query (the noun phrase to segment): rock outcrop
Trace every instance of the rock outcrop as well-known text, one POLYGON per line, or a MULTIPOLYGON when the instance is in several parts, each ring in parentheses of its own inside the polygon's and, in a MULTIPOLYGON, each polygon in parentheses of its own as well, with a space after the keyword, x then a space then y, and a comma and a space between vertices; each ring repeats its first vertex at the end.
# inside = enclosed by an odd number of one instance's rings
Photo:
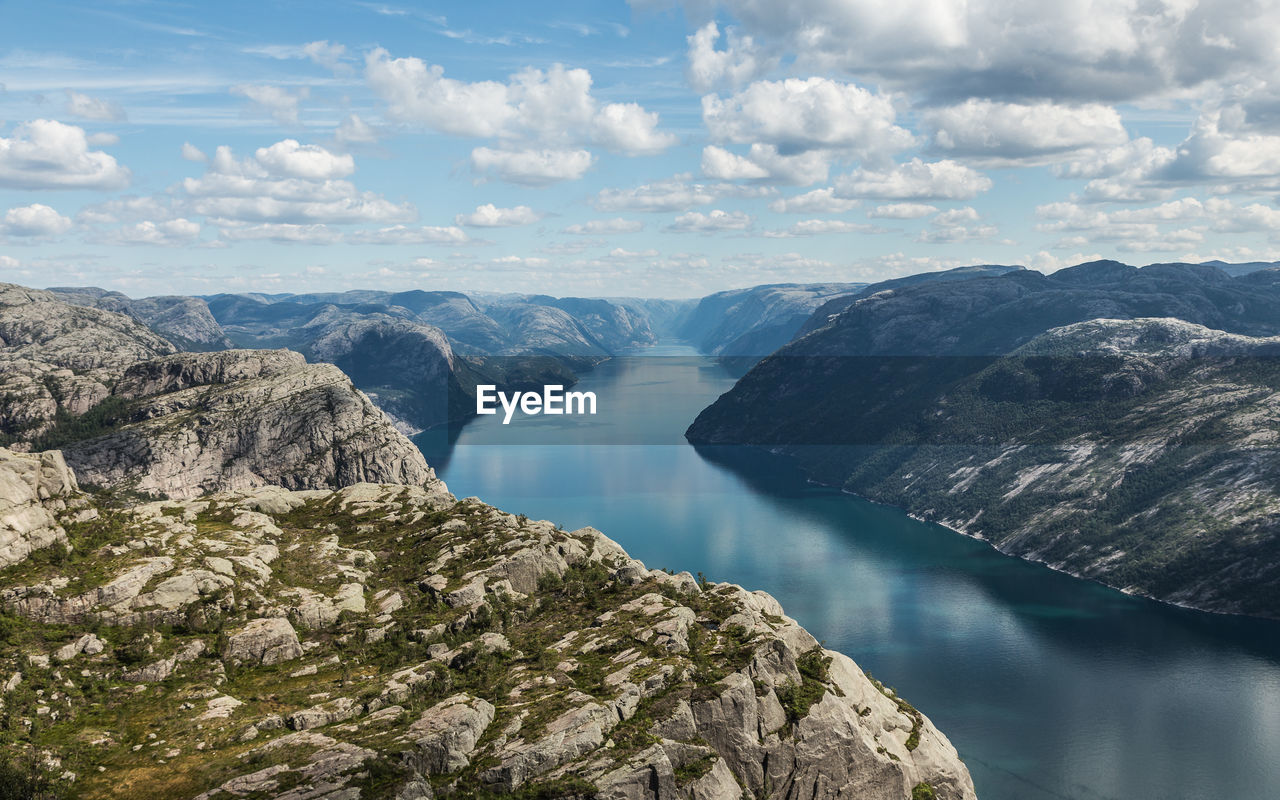
POLYGON ((60 453, 56 451, 34 454, 15 453, 0 447, 0 569, 19 563, 33 551, 57 545, 67 546, 66 533, 58 521, 57 513, 67 508, 67 501, 77 499, 78 487, 75 476, 67 467, 60 453))
POLYGON ((699 417, 687 434, 696 443, 757 445, 795 457, 815 478, 991 542, 1000 550, 1132 593, 1207 610, 1280 618, 1280 456, 1280 395, 1280 338, 1245 333, 1280 333, 1280 294, 1266 271, 1232 279, 1209 267, 1161 265, 1139 269, 1102 261, 1047 276, 1017 272, 998 278, 887 290, 855 300, 845 311, 764 361, 699 417), (1177 313, 1178 317, 1132 317, 1143 309, 1177 313), (1101 312, 1129 317, 1071 320, 1101 312), (1044 329, 1047 322, 1065 318, 1070 324, 1044 329), (1211 320, 1219 329, 1186 320, 1211 320))
POLYGON ((0 444, 29 441, 49 431, 61 414, 65 419, 82 415, 109 395, 111 384, 124 368, 139 361, 175 352, 173 345, 127 315, 66 304, 52 293, 0 283, 0 444))
POLYGON ((57 287, 47 290, 61 301, 80 306, 85 306, 130 315, 183 350, 204 351, 231 348, 233 344, 212 315, 205 301, 197 297, 163 296, 134 299, 119 292, 109 291, 95 287, 57 287))
POLYGON ((135 365, 125 372, 112 395, 129 403, 117 426, 107 434, 65 445, 64 454, 83 483, 173 497, 191 497, 212 491, 278 485, 296 489, 333 488, 368 481, 421 485, 435 478, 419 452, 341 371, 329 364, 307 364, 301 355, 287 351, 232 351, 180 354, 135 365))
POLYGON ((62 563, 32 562, 0 574, 0 608, 27 619, 0 654, 0 674, 14 674, 0 699, 7 717, 18 721, 15 744, 58 758, 82 797, 128 796, 144 787, 169 797, 402 798, 505 796, 649 799, 682 798, 974 798, 970 777, 948 741, 924 716, 841 654, 825 650, 767 594, 649 569, 593 528, 571 531, 504 513, 473 499, 458 501, 438 482, 423 486, 357 484, 338 491, 262 488, 130 506, 95 497, 99 517, 69 528, 70 555, 62 563))

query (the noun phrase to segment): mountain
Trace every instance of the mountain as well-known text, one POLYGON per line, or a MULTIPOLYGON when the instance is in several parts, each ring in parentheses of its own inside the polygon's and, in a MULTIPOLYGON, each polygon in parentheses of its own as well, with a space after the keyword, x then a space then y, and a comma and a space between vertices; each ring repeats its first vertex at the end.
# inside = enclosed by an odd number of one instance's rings
POLYGON ((1274 413, 1280 326, 1280 286, 1255 274, 1233 279, 1214 267, 1161 264, 1140 269, 1098 261, 1046 276, 1030 272, 889 290, 864 297, 761 363, 697 418, 686 435, 698 444, 752 444, 794 456, 817 478, 988 540, 1002 550, 1132 592, 1210 610, 1278 617, 1276 556, 1280 553, 1274 413))
POLYGON ((61 302, 56 294, 0 284, 0 444, 36 450, 62 448, 67 462, 87 485, 184 498, 206 492, 271 484, 297 488, 331 488, 358 481, 422 484, 433 477, 419 452, 342 372, 329 364, 308 364, 300 354, 283 351, 232 351, 175 354, 173 346, 129 315, 61 302))
POLYGON ((967 280, 977 277, 996 277, 1024 269, 1020 266, 990 265, 975 265, 918 274, 871 284, 854 293, 838 296, 820 305, 796 332, 792 338, 803 336, 824 325, 835 315, 843 311, 856 301, 880 292, 889 291, 929 283, 945 283, 953 281, 967 280))
POLYGON ((65 451, 0 452, 0 713, 6 737, 0 765, 7 793, 17 797, 310 798, 742 798, 974 798, 972 780, 953 747, 925 716, 842 654, 828 651, 765 593, 646 567, 594 528, 569 531, 451 495, 411 446, 337 368, 283 350, 151 355, 164 344, 128 316, 72 306, 36 318, 63 305, 35 293, 21 308, 29 325, 20 338, 4 315, 6 342, 29 358, 37 341, 61 359, 112 372, 108 396, 67 428, 61 418, 41 440, 65 439, 65 451), (133 350, 95 355, 93 335, 70 341, 62 319, 76 313, 133 350))
POLYGON ((218 295, 207 298, 210 312, 239 347, 286 347, 304 353, 309 359, 337 364, 409 433, 469 417, 474 413, 474 388, 478 383, 497 384, 505 390, 552 384, 573 385, 579 373, 625 349, 653 343, 654 337, 643 314, 604 300, 517 295, 484 298, 479 302, 462 293, 415 291, 395 293, 367 291, 308 295, 218 295))
POLYGON ((232 344, 210 312, 206 303, 200 298, 176 296, 163 296, 133 299, 123 294, 94 287, 55 287, 47 290, 63 302, 126 314, 135 318, 183 350, 192 351, 228 349, 232 344))

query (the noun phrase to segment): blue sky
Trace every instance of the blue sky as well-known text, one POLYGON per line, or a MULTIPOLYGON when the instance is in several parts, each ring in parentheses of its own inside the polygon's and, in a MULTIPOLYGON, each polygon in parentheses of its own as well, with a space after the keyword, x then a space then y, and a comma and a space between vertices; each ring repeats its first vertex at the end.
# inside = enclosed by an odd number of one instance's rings
POLYGON ((1171 260, 1271 260, 1280 258, 1280 55, 1280 11, 1274 2, 1063 2, 1047 8, 1004 0, 850 0, 411 4, 352 2, 0 2, 0 279, 34 286, 95 284, 135 295, 386 287, 678 297, 767 282, 872 280, 969 263, 1018 263, 1046 271, 1100 256, 1139 264, 1171 260))

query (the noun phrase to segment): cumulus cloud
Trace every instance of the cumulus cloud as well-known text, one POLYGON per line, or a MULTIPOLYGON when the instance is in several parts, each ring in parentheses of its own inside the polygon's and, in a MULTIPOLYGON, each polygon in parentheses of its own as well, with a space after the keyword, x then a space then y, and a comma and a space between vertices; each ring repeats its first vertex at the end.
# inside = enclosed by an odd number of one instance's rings
POLYGON ((765 231, 762 235, 767 238, 789 238, 840 233, 879 233, 885 230, 875 226, 842 220, 809 219, 797 222, 785 229, 765 231))
POLYGON ((454 226, 429 226, 413 227, 397 225, 369 231, 361 231, 353 233, 348 240, 357 243, 385 245, 424 244, 448 244, 457 245, 470 243, 471 239, 461 228, 454 226))
POLYGON ((579 235, 599 235, 629 233, 639 232, 645 228, 644 223, 638 220, 630 220, 623 218, 614 218, 603 220, 592 220, 585 223, 574 224, 563 229, 563 233, 579 235))
POLYGON ((480 147, 474 149, 471 154, 472 168, 476 173, 496 177, 507 182, 529 186, 546 186, 557 182, 580 179, 594 162, 594 156, 587 150, 532 149, 524 150, 509 150, 480 147))
POLYGON ((115 158, 104 152, 91 150, 83 128, 51 120, 39 119, 16 126, 10 138, 0 137, 0 186, 21 189, 118 189, 128 185, 131 176, 129 170, 119 165, 115 158))
POLYGON ((871 92, 859 86, 818 77, 803 80, 759 81, 726 98, 711 94, 701 98, 704 123, 713 139, 726 142, 771 144, 786 152, 820 149, 836 149, 861 154, 883 154, 895 152, 911 145, 915 139, 911 133, 895 124, 896 112, 891 98, 871 92))
POLYGON ((461 226, 484 227, 507 227, 524 225, 534 223, 541 219, 542 215, 535 211, 531 207, 522 205, 511 208, 500 208, 491 203, 478 206, 471 214, 460 214, 455 217, 455 223, 461 226))
POLYGON ((939 210, 933 205, 917 203, 894 203, 881 205, 867 212, 868 217, 875 218, 898 219, 918 219, 935 213, 939 210))
POLYGON ((325 39, 305 44, 302 48, 302 53, 313 62, 331 69, 337 69, 346 51, 345 46, 339 43, 331 43, 325 39))
POLYGON ((108 243, 127 245, 179 246, 191 244, 196 241, 201 231, 201 224, 182 218, 160 221, 144 221, 123 227, 108 234, 102 239, 108 243))
POLYGON ((168 201, 151 196, 124 196, 100 203, 90 205, 81 209, 76 218, 81 224, 116 224, 128 222, 138 222, 148 220, 167 220, 176 216, 168 201))
POLYGON ((780 213, 843 213, 859 205, 861 201, 855 199, 836 196, 834 188, 829 187, 810 191, 803 194, 787 198, 781 198, 771 203, 770 208, 774 211, 780 213))
POLYGON ((760 50, 751 36, 740 36, 734 28, 728 28, 724 34, 725 49, 717 50, 715 46, 722 35, 715 21, 707 23, 687 38, 688 45, 686 77, 690 85, 695 91, 708 92, 724 86, 735 88, 765 74, 778 64, 778 57, 766 55, 760 50))
POLYGON ((184 142, 181 149, 181 155, 184 160, 200 163, 206 162, 208 159, 207 155, 199 149, 188 142, 184 142))
POLYGON ((21 262, 16 258, 6 255, 0 255, 0 269, 15 269, 21 266, 21 262))
POLYGON ((749 215, 740 211, 727 212, 716 208, 705 214, 698 212, 688 212, 679 216, 675 220, 667 229, 676 232, 696 232, 705 233, 734 230, 744 230, 750 228, 754 219, 749 215))
POLYGON ((1203 232, 1194 225, 1170 230, 1164 227, 1165 223, 1184 224, 1207 214, 1205 205, 1192 197, 1144 209, 1124 209, 1114 212, 1106 212, 1069 202, 1055 202, 1036 207, 1036 214, 1042 221, 1034 226, 1037 231, 1048 233, 1081 233, 1085 236, 1067 236, 1053 245, 1056 249, 1073 248, 1096 242, 1115 242, 1118 250, 1129 252, 1173 252, 1203 241, 1203 232))
POLYGON ((803 186, 827 179, 829 172, 828 154, 817 150, 804 151, 791 155, 781 155, 775 145, 754 143, 746 155, 740 155, 714 145, 704 147, 701 164, 702 173, 708 177, 724 180, 738 180, 759 181, 803 186))
POLYGON ((655 112, 648 112, 636 103, 612 103, 598 110, 593 120, 594 142, 612 151, 633 155, 650 155, 660 153, 677 142, 674 134, 658 131, 659 115, 655 112))
MULTIPOLYGON (((358 191, 352 183, 340 179, 354 171, 354 161, 350 155, 336 154, 316 145, 302 145, 292 138, 257 150, 252 157, 238 160, 229 147, 219 146, 202 177, 185 179, 181 184, 187 209, 216 220, 221 228, 226 221, 302 225, 345 223, 384 223, 413 220, 417 210, 409 203, 394 203, 375 193, 358 191)), ((290 234, 281 236, 273 234, 268 237, 291 242, 290 234)))
POLYGON ((691 182, 681 175, 628 189, 605 189, 600 191, 594 200, 595 207, 603 211, 638 211, 659 212, 682 211, 698 205, 706 205, 716 201, 718 194, 706 185, 691 182))
POLYGON ((467 82, 445 77, 443 68, 412 57, 394 58, 381 47, 366 54, 365 79, 372 90, 387 103, 387 115, 397 121, 419 125, 451 135, 499 140, 497 147, 476 147, 471 158, 475 171, 515 183, 539 185, 580 178, 595 159, 585 146, 594 145, 628 155, 652 155, 676 143, 675 135, 658 130, 659 116, 634 103, 601 104, 592 93, 592 77, 586 69, 570 69, 558 64, 546 70, 527 68, 502 81, 467 82))
POLYGON ((266 240, 286 244, 306 244, 315 245, 332 244, 342 241, 342 234, 323 224, 267 223, 258 224, 225 224, 221 227, 220 234, 223 239, 231 241, 257 241, 266 240))
MULTIPOLYGON (((1121 101, 1182 95, 1213 83, 1250 82, 1266 86, 1275 74, 1280 58, 1274 44, 1280 37, 1280 19, 1269 4, 1251 2, 1138 4, 1116 0, 1060 4, 1012 4, 995 0, 948 3, 931 0, 899 0, 889 3, 866 0, 795 0, 783 4, 753 0, 722 0, 719 4, 759 46, 793 54, 799 68, 863 76, 943 100, 983 97, 1006 100, 1054 98, 1069 101, 1121 101)), ((683 0, 695 18, 706 15, 710 7, 704 0, 683 0)))
POLYGON ((125 112, 117 105, 105 100, 69 90, 66 93, 66 111, 69 115, 83 119, 98 121, 120 121, 126 118, 125 112))
POLYGON ((1071 106, 1047 102, 1019 104, 972 98, 961 104, 929 110, 923 116, 924 125, 933 131, 931 140, 934 147, 949 154, 979 157, 1007 161, 1028 161, 1080 150, 1116 146, 1129 141, 1119 114, 1113 107, 1096 103, 1071 106))
POLYGON ((14 237, 50 237, 64 233, 72 227, 72 220, 62 215, 54 209, 46 205, 37 204, 9 209, 0 220, 0 233, 14 237))
POLYGON ((231 93, 245 97, 250 100, 253 105, 269 114, 280 125, 298 125, 301 102, 309 97, 310 93, 308 87, 302 87, 292 92, 284 88, 266 85, 238 85, 231 88, 231 93))
POLYGON ((886 199, 969 199, 992 188, 992 181, 983 174, 953 160, 926 162, 914 157, 911 161, 885 170, 869 170, 861 167, 848 175, 836 179, 835 184, 836 193, 841 196, 886 199))
POLYGON ((348 115, 339 125, 335 132, 335 139, 340 145, 359 144, 367 144, 377 141, 377 131, 359 116, 353 113, 348 115))

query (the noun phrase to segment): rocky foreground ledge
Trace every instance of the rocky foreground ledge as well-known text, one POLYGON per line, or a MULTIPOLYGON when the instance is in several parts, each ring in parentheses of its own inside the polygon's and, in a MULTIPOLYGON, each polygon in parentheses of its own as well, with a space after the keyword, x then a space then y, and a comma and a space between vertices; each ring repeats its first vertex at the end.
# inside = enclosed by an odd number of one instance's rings
POLYGON ((0 573, 0 748, 10 760, 33 756, 59 776, 68 797, 329 799, 450 797, 599 798, 973 798, 971 778, 950 743, 924 716, 841 654, 825 650, 767 594, 647 568, 593 528, 569 532, 452 495, 434 478, 419 486, 359 484, 337 491, 263 488, 130 506, 79 492, 57 456, 0 453, 0 539, 28 543, 0 573))

